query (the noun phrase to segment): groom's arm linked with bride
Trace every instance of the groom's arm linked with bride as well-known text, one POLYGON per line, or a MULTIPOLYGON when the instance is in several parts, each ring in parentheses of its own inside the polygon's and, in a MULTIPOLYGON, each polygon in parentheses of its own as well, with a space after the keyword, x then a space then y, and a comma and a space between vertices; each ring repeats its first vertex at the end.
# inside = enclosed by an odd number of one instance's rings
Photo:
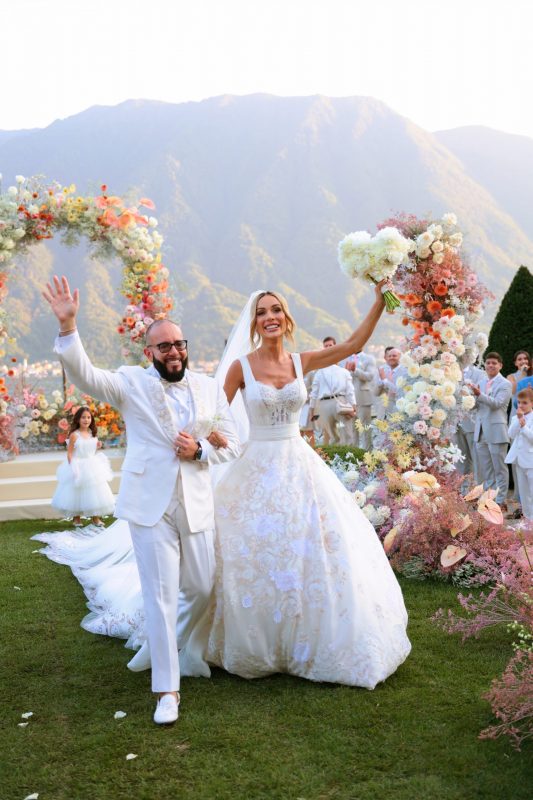
POLYGON ((95 367, 86 354, 77 331, 76 319, 79 308, 79 291, 71 292, 67 279, 55 277, 43 293, 59 323, 59 334, 54 347, 69 378, 80 389, 93 397, 109 402, 121 412, 126 427, 127 447, 115 514, 129 522, 141 581, 152 670, 152 689, 161 696, 153 720, 164 723, 175 721, 178 715, 177 699, 181 674, 209 675, 209 668, 204 660, 206 615, 214 580, 214 506, 209 466, 231 460, 239 454, 240 445, 225 394, 214 379, 187 370, 187 343, 179 327, 168 320, 156 321, 147 332, 145 354, 151 366, 122 366, 115 371, 95 367), (177 650, 178 591, 182 596, 188 619, 180 620, 180 657, 177 650), (213 446, 208 440, 214 421, 221 438, 213 446))

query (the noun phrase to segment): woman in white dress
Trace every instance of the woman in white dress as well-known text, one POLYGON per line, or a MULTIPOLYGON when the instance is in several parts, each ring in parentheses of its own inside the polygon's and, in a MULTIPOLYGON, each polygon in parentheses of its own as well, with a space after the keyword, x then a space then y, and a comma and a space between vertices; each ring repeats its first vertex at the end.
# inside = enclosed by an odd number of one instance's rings
MULTIPOLYGON (((224 467, 215 489, 217 537, 217 565, 214 618, 208 645, 207 660, 247 679, 282 671, 310 679, 373 688, 395 671, 408 655, 411 646, 406 634, 407 616, 401 591, 375 531, 350 494, 299 433, 299 414, 306 397, 304 374, 339 361, 364 348, 385 306, 378 286, 375 301, 365 320, 344 344, 299 355, 284 350, 284 338, 291 335, 294 324, 284 300, 275 292, 254 293, 233 332, 219 371, 226 375, 225 389, 247 443, 240 458, 224 467), (250 331, 259 346, 249 355, 233 361, 232 354, 246 353, 242 330, 250 331)), ((90 631, 128 637, 130 646, 138 646, 143 639, 140 588, 136 596, 132 584, 134 566, 127 552, 125 525, 121 520, 108 530, 106 537, 120 555, 92 544, 90 551, 75 536, 54 541, 52 534, 37 537, 50 543, 47 554, 56 561, 74 564, 74 572, 84 587, 92 613, 81 624, 90 631)))

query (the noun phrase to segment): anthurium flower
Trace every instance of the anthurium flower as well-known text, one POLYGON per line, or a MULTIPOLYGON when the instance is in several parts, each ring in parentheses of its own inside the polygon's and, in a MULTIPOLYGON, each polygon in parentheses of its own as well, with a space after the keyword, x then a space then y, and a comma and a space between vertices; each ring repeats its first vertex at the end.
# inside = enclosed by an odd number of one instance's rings
POLYGON ((434 476, 426 472, 418 472, 414 470, 406 472, 401 476, 408 482, 412 490, 416 492, 427 490, 434 490, 439 488, 439 484, 434 476))
POLYGON ((484 485, 480 484, 475 487, 469 492, 464 497, 465 501, 472 501, 478 499, 482 494, 484 490, 484 485))
POLYGON ((448 545, 441 554, 440 561, 441 565, 445 568, 449 568, 457 563, 467 555, 467 551, 463 548, 455 545, 448 545))
POLYGON ((384 551, 388 554, 392 548, 394 542, 398 533, 398 528, 399 527, 395 526, 388 532, 384 538, 383 543, 384 551))
POLYGON ((496 490, 487 490, 479 499, 477 510, 487 521, 493 524, 499 525, 503 524, 503 514, 499 506, 493 499, 497 494, 496 490))
POLYGON ((456 525, 453 526, 450 531, 453 538, 468 528, 472 523, 472 521, 468 514, 460 515, 459 520, 456 525))

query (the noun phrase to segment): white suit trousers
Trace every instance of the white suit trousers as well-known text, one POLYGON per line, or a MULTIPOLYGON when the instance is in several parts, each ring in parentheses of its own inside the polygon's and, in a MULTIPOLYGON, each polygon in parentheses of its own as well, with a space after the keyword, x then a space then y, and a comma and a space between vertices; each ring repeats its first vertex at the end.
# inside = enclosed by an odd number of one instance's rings
POLYGON ((209 631, 209 609, 215 575, 214 530, 191 533, 185 513, 181 480, 179 475, 174 494, 164 515, 152 528, 129 523, 140 578, 145 612, 146 628, 152 663, 152 691, 157 692, 178 691, 180 687, 179 646, 181 658, 186 659, 192 674, 210 674, 204 657, 209 631))
POLYGON ((523 517, 533 522, 533 468, 527 469, 516 465, 517 483, 521 501, 523 517))

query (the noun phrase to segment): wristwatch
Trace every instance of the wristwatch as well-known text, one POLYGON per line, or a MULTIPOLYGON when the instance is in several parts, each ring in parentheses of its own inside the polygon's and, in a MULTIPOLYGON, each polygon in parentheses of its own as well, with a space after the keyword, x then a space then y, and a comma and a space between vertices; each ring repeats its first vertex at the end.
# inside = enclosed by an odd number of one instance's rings
POLYGON ((200 442, 201 441, 197 441, 197 450, 194 456, 194 460, 200 460, 202 456, 203 450, 202 446, 200 442))

